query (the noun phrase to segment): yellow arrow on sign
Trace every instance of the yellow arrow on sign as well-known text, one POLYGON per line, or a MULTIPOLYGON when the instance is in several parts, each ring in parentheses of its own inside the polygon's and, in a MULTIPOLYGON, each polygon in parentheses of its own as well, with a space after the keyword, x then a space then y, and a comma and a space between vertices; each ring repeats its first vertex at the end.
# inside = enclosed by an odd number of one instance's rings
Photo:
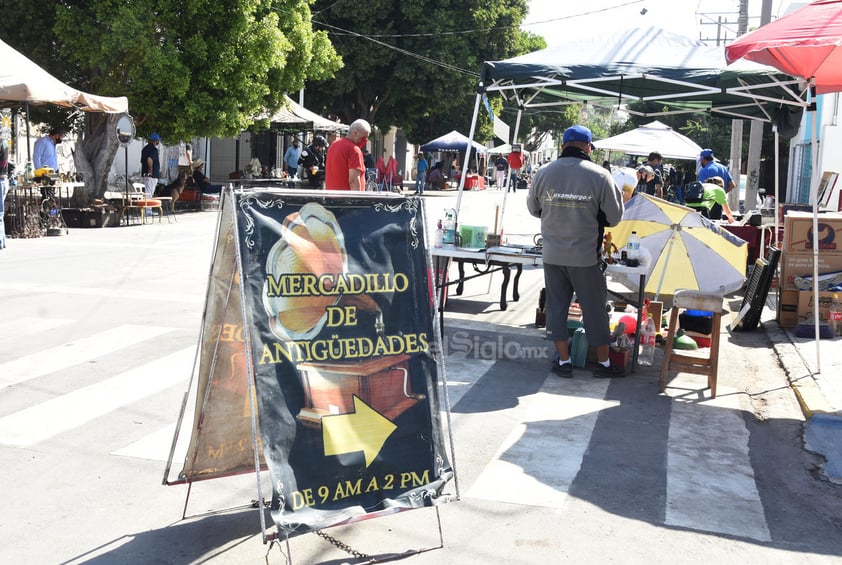
POLYGON ((325 455, 338 455, 360 451, 364 452, 366 467, 371 464, 382 448, 384 443, 397 427, 396 425, 369 406, 354 394, 354 413, 346 414, 323 416, 322 422, 324 449, 325 455))

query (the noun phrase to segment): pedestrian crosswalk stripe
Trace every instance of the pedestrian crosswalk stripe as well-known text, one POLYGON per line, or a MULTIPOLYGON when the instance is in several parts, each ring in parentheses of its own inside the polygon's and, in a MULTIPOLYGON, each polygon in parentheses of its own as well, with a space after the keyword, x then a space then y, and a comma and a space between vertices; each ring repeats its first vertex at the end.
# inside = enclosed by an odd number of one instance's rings
POLYGON ((520 407, 521 421, 503 442, 494 458, 467 492, 467 497, 545 507, 561 507, 579 470, 600 412, 620 403, 604 400, 609 384, 606 380, 563 380, 550 376, 540 391, 520 407))
MULTIPOLYGON (((667 525, 750 538, 761 541, 771 541, 749 454, 749 432, 746 428, 737 395, 719 385, 717 398, 698 402, 675 399, 672 404, 669 431, 667 465, 667 495, 665 521, 667 525)), ((685 387, 678 382, 681 376, 672 381, 669 390, 683 392, 699 388, 698 377, 685 387)))
POLYGON ((167 461, 175 431, 176 425, 177 424, 173 423, 134 442, 111 454, 114 455, 150 460, 167 461))
POLYGON ((63 326, 76 322, 72 319, 33 317, 16 318, 13 324, 6 324, 0 327, 0 342, 23 337, 39 334, 63 326))
POLYGON ((0 389, 34 379, 77 364, 90 360, 162 335, 172 330, 172 328, 135 325, 123 325, 91 336, 75 340, 11 360, 0 364, 0 389))
POLYGON ((54 436, 82 425, 91 420, 185 381, 189 378, 195 353, 195 347, 189 347, 107 379, 0 418, 0 444, 24 447, 36 444, 54 436))
MULTIPOLYGON (((117 288, 106 288, 101 286, 83 287, 75 287, 63 285, 39 285, 38 292, 51 296, 64 295, 88 296, 100 299, 107 298, 126 298, 125 291, 117 288)), ((167 292, 137 290, 131 292, 131 300, 138 302, 148 301, 152 300, 158 303, 165 302, 190 303, 203 303, 205 299, 204 293, 195 293, 172 291, 168 288, 167 292)), ((31 291, 31 286, 26 284, 10 282, 0 282, 0 296, 8 291, 12 292, 31 291)))

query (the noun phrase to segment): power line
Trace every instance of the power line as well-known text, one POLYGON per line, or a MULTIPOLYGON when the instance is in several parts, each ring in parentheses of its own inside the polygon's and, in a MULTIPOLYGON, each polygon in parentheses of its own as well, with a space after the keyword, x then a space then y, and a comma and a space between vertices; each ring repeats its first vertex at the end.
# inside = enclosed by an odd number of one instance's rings
MULTIPOLYGON (((477 72, 464 69, 455 66, 381 41, 377 38, 386 38, 393 39, 398 38, 427 37, 447 35, 463 35, 479 33, 485 33, 567 20, 585 16, 589 16, 641 3, 646 0, 633 0, 615 6, 603 8, 577 14, 523 24, 456 31, 440 31, 433 33, 395 34, 374 34, 366 35, 329 24, 323 21, 311 19, 311 24, 325 27, 330 29, 333 35, 346 35, 367 40, 410 57, 453 71, 477 78, 481 75, 477 72)), ((322 10, 318 13, 323 14, 327 10, 322 10)), ((330 6, 335 6, 340 0, 330 6)))
POLYGON ((374 38, 374 36, 369 36, 348 30, 343 29, 326 23, 313 20, 312 23, 324 26, 333 30, 337 30, 343 34, 349 35, 370 41, 376 44, 393 50, 410 57, 415 58, 430 64, 442 67, 446 69, 468 75, 477 78, 481 75, 478 72, 466 70, 447 63, 430 58, 384 42, 374 38))
MULTIPOLYGON (((365 37, 373 38, 398 38, 429 37, 449 35, 463 35, 493 32, 532 26, 589 16, 626 7, 632 5, 644 2, 646 0, 635 0, 610 7, 603 8, 581 13, 538 21, 532 22, 486 28, 480 28, 452 31, 440 31, 425 33, 381 34, 372 34, 365 37)), ((350 35, 360 35, 353 32, 344 32, 350 35)), ((323 23, 319 22, 313 21, 313 23, 323 23)), ((323 9, 320 13, 324 13, 323 9)))

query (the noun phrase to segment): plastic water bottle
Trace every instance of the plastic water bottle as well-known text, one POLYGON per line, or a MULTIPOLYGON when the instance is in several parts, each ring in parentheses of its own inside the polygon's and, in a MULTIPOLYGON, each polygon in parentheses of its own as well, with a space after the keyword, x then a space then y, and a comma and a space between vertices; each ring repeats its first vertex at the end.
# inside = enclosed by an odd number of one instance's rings
POLYGON ((632 231, 627 243, 627 255, 629 261, 633 262, 632 266, 636 266, 640 259, 640 240, 638 235, 636 231, 632 231))
POLYGON ((451 245, 455 244, 455 229, 456 225, 455 218, 455 212, 451 209, 446 211, 443 226, 443 244, 447 245, 451 245))
POLYGON ((441 248, 443 244, 443 225, 440 219, 437 224, 437 228, 435 234, 434 246, 437 248, 441 248))
POLYGON ((828 322, 830 327, 833 332, 834 336, 838 336, 842 335, 842 306, 840 303, 838 293, 834 293, 833 298, 828 310, 828 322))
POLYGON ((650 314, 644 323, 642 328, 640 341, 641 349, 638 359, 638 364, 642 366, 651 366, 654 361, 654 355, 656 339, 656 329, 655 322, 650 314))

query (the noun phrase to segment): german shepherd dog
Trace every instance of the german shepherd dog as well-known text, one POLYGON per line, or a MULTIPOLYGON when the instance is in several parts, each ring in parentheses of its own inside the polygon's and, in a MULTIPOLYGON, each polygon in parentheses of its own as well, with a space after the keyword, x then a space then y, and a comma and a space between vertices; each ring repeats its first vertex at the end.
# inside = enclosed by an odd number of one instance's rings
POLYGON ((186 182, 186 174, 182 170, 174 181, 166 185, 158 185, 154 194, 153 197, 171 197, 173 207, 185 188, 186 182))

